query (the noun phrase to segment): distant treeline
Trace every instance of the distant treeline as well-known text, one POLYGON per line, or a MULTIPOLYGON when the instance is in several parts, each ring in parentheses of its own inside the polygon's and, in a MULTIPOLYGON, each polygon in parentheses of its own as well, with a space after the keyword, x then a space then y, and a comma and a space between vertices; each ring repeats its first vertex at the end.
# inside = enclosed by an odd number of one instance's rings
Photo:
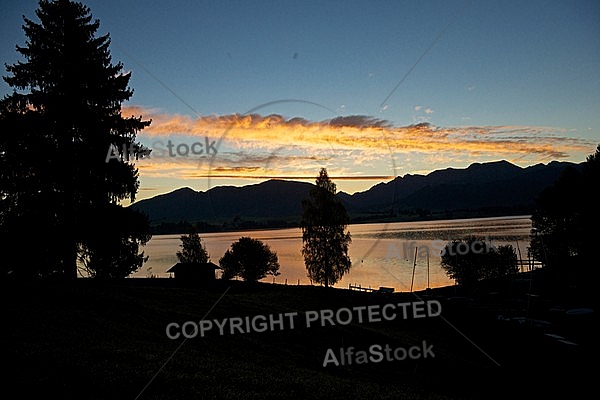
POLYGON ((151 232, 153 235, 182 234, 192 232, 205 233, 229 231, 254 230, 263 229, 293 228, 299 226, 299 224, 282 220, 257 221, 249 220, 242 220, 240 219, 221 223, 210 223, 202 221, 194 222, 183 221, 175 222, 164 222, 151 226, 151 232))
MULTIPOLYGON (((435 211, 421 208, 415 209, 398 209, 384 212, 350 215, 350 224, 367 223, 416 221, 463 218, 476 218, 531 214, 532 208, 524 205, 523 207, 488 207, 484 208, 435 211)), ((299 221, 278 219, 261 220, 245 219, 238 217, 228 221, 218 222, 194 221, 162 222, 151 226, 152 235, 181 234, 192 232, 205 233, 217 232, 268 229, 299 228, 299 221)))

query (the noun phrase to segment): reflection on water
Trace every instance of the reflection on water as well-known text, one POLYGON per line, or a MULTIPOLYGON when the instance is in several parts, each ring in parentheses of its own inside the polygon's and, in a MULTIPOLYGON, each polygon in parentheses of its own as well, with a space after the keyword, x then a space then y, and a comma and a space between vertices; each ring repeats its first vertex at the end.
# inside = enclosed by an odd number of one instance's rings
MULTIPOLYGON (((531 221, 528 216, 395 223, 359 224, 348 226, 353 239, 349 251, 353 265, 352 269, 335 287, 346 287, 350 284, 376 288, 381 286, 394 287, 396 291, 410 291, 414 265, 413 290, 419 290, 428 287, 436 287, 454 284, 441 269, 439 251, 443 242, 472 235, 483 237, 495 245, 510 244, 519 250, 517 255, 527 259, 531 221)), ((275 278, 267 277, 262 281, 292 284, 309 284, 301 252, 302 244, 300 228, 289 229, 211 233, 201 234, 213 262, 217 263, 231 244, 244 235, 266 242, 278 255, 281 275, 275 278)), ((145 277, 151 273, 161 277, 169 276, 165 271, 177 262, 176 252, 180 244, 179 235, 156 235, 144 248, 145 254, 150 256, 148 261, 133 277, 145 277)))

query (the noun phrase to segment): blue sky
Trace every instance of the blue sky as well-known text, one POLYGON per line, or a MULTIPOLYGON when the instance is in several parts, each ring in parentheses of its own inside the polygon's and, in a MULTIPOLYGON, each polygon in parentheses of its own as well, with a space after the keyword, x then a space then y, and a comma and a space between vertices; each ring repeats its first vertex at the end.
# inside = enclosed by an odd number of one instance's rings
MULTIPOLYGON (((142 184, 139 199, 187 185, 201 191, 219 184, 237 185, 260 182, 264 177, 315 176, 322 165, 338 178, 338 188, 350 192, 364 190, 387 177, 505 159, 523 167, 552 160, 581 162, 600 142, 600 4, 596 1, 259 1, 83 1, 101 23, 99 33, 111 33, 113 61, 122 61, 126 71, 132 71, 131 87, 136 91, 125 107, 154 120, 150 129, 139 134, 139 139, 150 147, 155 141, 183 143, 218 141, 218 152, 213 158, 175 157, 150 159, 139 163, 142 184), (241 125, 237 118, 252 110, 257 115, 241 125), (426 130, 409 128, 424 121, 430 124, 426 130), (330 120, 337 117, 345 117, 333 130, 330 120), (288 121, 296 116, 304 121, 301 127, 288 121), (372 124, 384 119, 386 128, 372 124), (282 119, 264 119, 272 114, 282 119)), ((20 59, 13 46, 24 43, 21 14, 34 19, 35 1, 2 1, 0 57, 9 65, 20 59)), ((1 95, 11 90, 2 82, 1 95)))

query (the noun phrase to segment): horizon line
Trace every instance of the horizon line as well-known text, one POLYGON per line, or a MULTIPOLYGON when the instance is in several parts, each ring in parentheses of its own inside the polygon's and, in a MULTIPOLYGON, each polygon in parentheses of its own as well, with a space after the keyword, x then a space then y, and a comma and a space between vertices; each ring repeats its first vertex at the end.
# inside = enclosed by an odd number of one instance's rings
MULTIPOLYGON (((282 180, 314 180, 318 178, 314 176, 280 176, 258 175, 189 175, 187 176, 198 178, 208 178, 231 179, 259 179, 282 180)), ((369 175, 367 176, 328 176, 332 180, 378 180, 382 179, 387 180, 396 178, 396 176, 390 175, 369 175)))

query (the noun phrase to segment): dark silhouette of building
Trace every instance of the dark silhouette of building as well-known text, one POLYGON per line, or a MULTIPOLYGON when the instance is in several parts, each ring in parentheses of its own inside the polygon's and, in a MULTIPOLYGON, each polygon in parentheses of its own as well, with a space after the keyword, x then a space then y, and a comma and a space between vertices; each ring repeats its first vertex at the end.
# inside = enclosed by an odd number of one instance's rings
POLYGON ((215 269, 222 269, 212 262, 204 263, 183 263, 179 262, 165 272, 173 273, 176 280, 187 283, 195 283, 208 284, 212 283, 216 280, 215 269))

